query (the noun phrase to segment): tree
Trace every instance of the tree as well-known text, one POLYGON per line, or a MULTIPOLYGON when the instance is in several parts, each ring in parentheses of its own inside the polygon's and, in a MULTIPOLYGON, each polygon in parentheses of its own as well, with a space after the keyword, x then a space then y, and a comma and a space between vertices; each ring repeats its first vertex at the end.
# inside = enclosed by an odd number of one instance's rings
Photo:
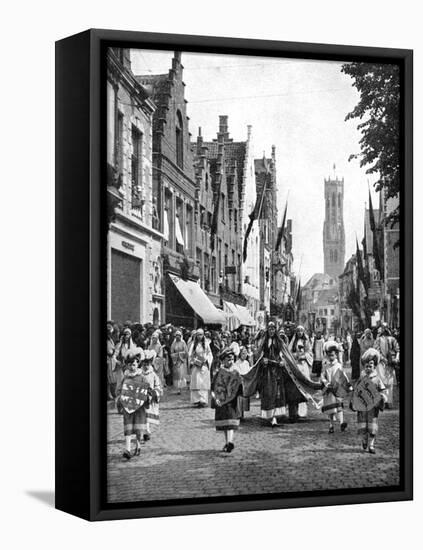
MULTIPOLYGON (((360 159, 360 167, 367 166, 366 174, 377 174, 379 178, 374 184, 377 191, 384 190, 386 199, 398 197, 400 186, 400 73, 399 65, 380 63, 381 64, 353 62, 342 65, 341 71, 353 78, 353 84, 360 94, 360 100, 353 110, 347 114, 345 120, 357 119, 361 121, 356 128, 363 134, 360 143, 361 152, 350 155, 349 160, 360 159)), ((399 221, 399 206, 386 218, 385 222, 393 226, 399 221)))

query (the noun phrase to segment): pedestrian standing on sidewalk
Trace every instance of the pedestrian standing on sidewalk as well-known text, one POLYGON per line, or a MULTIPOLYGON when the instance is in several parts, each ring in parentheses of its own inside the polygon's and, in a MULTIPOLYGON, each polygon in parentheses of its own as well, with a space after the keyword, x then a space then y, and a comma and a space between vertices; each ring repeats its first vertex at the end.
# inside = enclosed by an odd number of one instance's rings
POLYGON ((206 342, 203 329, 198 329, 189 347, 188 352, 189 363, 191 370, 190 395, 191 403, 197 407, 202 408, 208 406, 209 393, 211 385, 210 370, 213 360, 213 356, 209 344, 206 342))
POLYGON ((343 406, 343 398, 342 396, 349 387, 349 381, 345 374, 342 366, 338 359, 339 355, 339 344, 335 341, 327 341, 325 345, 325 351, 328 361, 323 368, 321 376, 321 381, 324 385, 323 392, 323 403, 322 412, 328 414, 329 422, 329 434, 334 433, 334 422, 337 418, 342 432, 346 430, 348 424, 344 421, 343 406))
POLYGON ((234 437, 234 431, 238 430, 240 422, 241 412, 238 406, 238 398, 242 393, 242 385, 241 376, 238 371, 234 369, 234 351, 230 348, 226 348, 220 355, 221 366, 213 380, 212 387, 212 405, 215 409, 215 423, 216 431, 223 431, 225 438, 225 444, 222 451, 229 453, 235 448, 233 441, 234 437))
POLYGON ((182 389, 186 387, 186 378, 188 362, 188 349, 186 344, 182 337, 182 332, 177 329, 174 335, 175 337, 171 345, 170 351, 173 365, 172 377, 174 386, 177 390, 177 394, 180 395, 182 389))
MULTIPOLYGON (((363 354, 362 361, 364 368, 355 387, 354 392, 358 391, 358 388, 364 387, 362 383, 369 382, 378 393, 379 398, 374 405, 364 410, 357 411, 357 423, 358 433, 361 438, 361 445, 363 450, 368 450, 370 454, 375 454, 375 449, 374 447, 376 436, 378 432, 378 420, 379 412, 384 410, 388 398, 387 389, 377 373, 377 367, 381 358, 379 353, 376 349, 370 348, 363 354)), ((355 410, 352 404, 354 403, 354 393, 351 401, 350 408, 355 410)))

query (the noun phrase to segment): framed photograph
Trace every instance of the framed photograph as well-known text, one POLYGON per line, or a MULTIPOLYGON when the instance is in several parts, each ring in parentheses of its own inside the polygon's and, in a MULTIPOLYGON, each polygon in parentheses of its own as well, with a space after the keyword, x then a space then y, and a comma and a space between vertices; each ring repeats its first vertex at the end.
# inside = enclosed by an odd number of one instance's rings
POLYGON ((89 30, 56 43, 56 508, 89 520, 98 520, 409 500, 412 495, 412 51, 408 50, 98 30, 89 30))

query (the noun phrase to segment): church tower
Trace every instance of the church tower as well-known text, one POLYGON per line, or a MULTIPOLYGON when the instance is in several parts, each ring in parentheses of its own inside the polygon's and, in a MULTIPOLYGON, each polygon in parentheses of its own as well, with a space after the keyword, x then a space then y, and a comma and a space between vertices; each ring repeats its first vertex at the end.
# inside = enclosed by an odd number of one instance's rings
POLYGON ((325 210, 325 217, 323 233, 324 269, 324 273, 329 275, 337 281, 337 277, 343 272, 345 264, 345 235, 343 215, 344 187, 344 179, 338 179, 335 173, 335 164, 334 166, 334 176, 324 180, 325 210))

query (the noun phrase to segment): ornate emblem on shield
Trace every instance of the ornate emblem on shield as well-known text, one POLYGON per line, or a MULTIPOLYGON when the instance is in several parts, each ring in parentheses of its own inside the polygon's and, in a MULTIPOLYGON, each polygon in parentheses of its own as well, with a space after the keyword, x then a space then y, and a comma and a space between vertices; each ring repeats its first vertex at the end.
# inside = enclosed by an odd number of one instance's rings
POLYGON ((354 387, 353 391, 352 400, 352 404, 353 408, 357 411, 367 411, 375 407, 379 403, 380 399, 380 394, 376 386, 369 378, 363 378, 358 381, 354 387))
POLYGON ((138 383, 134 381, 125 381, 122 386, 120 401, 123 408, 130 414, 134 412, 142 406, 148 399, 147 386, 138 383))

